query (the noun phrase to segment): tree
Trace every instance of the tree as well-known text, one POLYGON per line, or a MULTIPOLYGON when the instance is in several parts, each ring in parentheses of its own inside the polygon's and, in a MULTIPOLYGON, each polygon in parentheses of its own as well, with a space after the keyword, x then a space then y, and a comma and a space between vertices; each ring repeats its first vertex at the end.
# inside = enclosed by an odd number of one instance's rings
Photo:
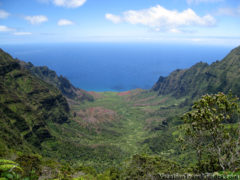
POLYGON ((21 175, 23 171, 21 167, 15 162, 10 160, 0 159, 0 179, 3 180, 13 179, 16 180, 21 179, 21 175))
POLYGON ((236 170, 239 159, 239 136, 239 128, 229 123, 235 121, 233 120, 237 118, 240 111, 238 105, 238 98, 234 97, 230 94, 226 95, 222 93, 211 95, 205 95, 192 106, 192 110, 183 115, 185 134, 184 139, 196 152, 198 162, 197 166, 199 171, 215 171, 220 168, 223 170, 236 170))
POLYGON ((162 179, 159 174, 166 174, 181 173, 184 171, 183 170, 180 165, 175 162, 171 160, 164 159, 163 157, 159 156, 154 156, 142 154, 143 155, 136 154, 128 161, 124 162, 126 163, 123 169, 122 179, 138 180, 155 179, 162 179))

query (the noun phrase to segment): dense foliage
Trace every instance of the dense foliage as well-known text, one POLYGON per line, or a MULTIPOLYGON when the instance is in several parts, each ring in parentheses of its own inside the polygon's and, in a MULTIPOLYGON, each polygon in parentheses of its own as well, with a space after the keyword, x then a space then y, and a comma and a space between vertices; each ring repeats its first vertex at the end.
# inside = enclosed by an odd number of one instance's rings
POLYGON ((220 170, 230 170, 234 171, 239 169, 240 156, 240 146, 239 141, 240 135, 240 131, 238 126, 234 128, 233 126, 230 126, 226 123, 233 123, 237 121, 238 114, 240 110, 238 106, 238 98, 232 97, 232 94, 226 95, 222 93, 211 95, 204 95, 201 99, 194 103, 193 110, 187 113, 183 117, 185 124, 186 122, 185 131, 185 143, 190 144, 196 152, 198 162, 197 165, 199 172, 212 172, 220 170))
POLYGON ((94 179, 98 180, 109 179, 159 179, 161 174, 175 174, 213 172, 218 175, 231 174, 237 175, 239 168, 238 139, 238 100, 232 96, 222 94, 206 95, 195 103, 192 110, 190 107, 196 98, 204 94, 221 91, 226 92, 231 88, 234 95, 239 95, 238 87, 239 79, 239 66, 240 48, 236 48, 222 61, 208 65, 204 63, 199 63, 187 70, 178 70, 165 78, 161 77, 152 90, 147 91, 138 89, 120 93, 115 92, 89 93, 76 88, 65 78, 60 76, 46 67, 36 67, 31 64, 14 59, 5 52, 0 51, 0 157, 14 161, 3 160, 0 167, 14 167, 14 172, 9 169, 2 169, 0 178, 31 179, 94 179), (186 112, 184 119, 180 117, 186 112))
POLYGON ((26 70, 21 67, 18 60, 13 59, 10 55, 0 50, 0 119, 1 123, 0 130, 0 149, 4 149, 4 147, 13 147, 19 149, 30 149, 34 150, 34 146, 38 149, 43 141, 44 141, 53 137, 47 126, 47 122, 62 123, 68 122, 69 116, 69 106, 66 100, 59 90, 55 88, 51 85, 39 79, 26 70))
POLYGON ((88 101, 92 101, 95 99, 89 93, 81 89, 77 88, 73 85, 71 83, 68 79, 62 76, 63 75, 58 76, 56 72, 52 70, 45 66, 35 66, 31 63, 26 63, 22 61, 20 61, 21 66, 29 70, 32 74, 46 82, 54 86, 60 90, 62 94, 68 98, 73 99, 77 99, 81 101, 88 100, 88 101))
POLYGON ((214 93, 223 92, 227 93, 230 90, 232 90, 233 94, 240 96, 240 90, 239 92, 240 84, 240 75, 239 71, 240 67, 240 47, 237 47, 230 52, 222 61, 217 61, 209 65, 206 63, 201 62, 194 65, 191 68, 182 70, 177 70, 173 72, 167 77, 160 77, 158 81, 152 89, 162 95, 165 94, 172 94, 173 96, 178 98, 184 96, 188 96, 193 98, 198 97, 207 93, 214 93))

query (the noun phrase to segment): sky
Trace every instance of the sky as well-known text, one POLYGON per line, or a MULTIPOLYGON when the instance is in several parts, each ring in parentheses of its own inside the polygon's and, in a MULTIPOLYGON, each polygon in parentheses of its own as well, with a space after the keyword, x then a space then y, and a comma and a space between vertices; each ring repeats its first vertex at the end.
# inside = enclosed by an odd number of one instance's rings
POLYGON ((50 43, 81 42, 151 42, 174 43, 228 45, 235 46, 240 45, 240 0, 0 0, 0 44, 50 43))

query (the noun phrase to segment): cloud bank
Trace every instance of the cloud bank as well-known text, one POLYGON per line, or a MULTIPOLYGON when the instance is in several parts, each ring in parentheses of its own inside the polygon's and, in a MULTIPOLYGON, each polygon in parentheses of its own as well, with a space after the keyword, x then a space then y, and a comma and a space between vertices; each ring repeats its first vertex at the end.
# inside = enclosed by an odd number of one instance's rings
POLYGON ((120 16, 118 16, 111 14, 107 14, 106 13, 105 18, 113 22, 114 23, 120 23, 122 20, 120 16))
POLYGON ((134 11, 136 10, 130 10, 125 12, 124 11, 122 16, 119 16, 112 14, 109 13, 105 15, 105 18, 113 22, 114 23, 126 22, 134 25, 138 24, 146 26, 158 31, 180 32, 179 28, 189 27, 194 26, 201 26, 205 27, 214 26, 216 22, 216 20, 212 16, 208 14, 202 17, 198 15, 191 9, 187 9, 181 12, 179 12, 176 10, 169 10, 159 5, 157 5, 157 6, 142 10, 134 11))
POLYGON ((76 8, 81 6, 87 1, 85 0, 54 0, 51 2, 57 6, 60 6, 70 8, 76 8))
POLYGON ((0 10, 0 19, 4 19, 8 17, 10 14, 7 12, 3 10, 0 10))
POLYGON ((19 36, 32 35, 32 33, 30 32, 14 32, 13 35, 19 36))
POLYGON ((5 32, 16 31, 14 30, 16 29, 10 28, 4 25, 0 25, 0 32, 5 32))
POLYGON ((57 24, 60 26, 65 26, 72 25, 75 24, 71 21, 66 19, 60 19, 57 24))
POLYGON ((34 25, 43 23, 44 22, 48 21, 48 18, 47 17, 42 15, 37 15, 39 16, 26 16, 25 19, 26 20, 30 22, 30 23, 34 25))
POLYGON ((235 8, 227 8, 229 7, 223 8, 219 8, 217 13, 218 15, 222 15, 226 16, 224 15, 229 16, 240 16, 240 6, 239 6, 235 8))

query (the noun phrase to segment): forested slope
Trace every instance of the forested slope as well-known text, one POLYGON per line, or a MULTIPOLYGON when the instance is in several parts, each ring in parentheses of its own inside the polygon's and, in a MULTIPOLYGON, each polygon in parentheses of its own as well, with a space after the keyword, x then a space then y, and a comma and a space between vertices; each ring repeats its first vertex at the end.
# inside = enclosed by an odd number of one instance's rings
POLYGON ((233 94, 240 96, 240 62, 240 47, 237 47, 230 52, 223 60, 214 62, 210 66, 206 63, 201 62, 194 65, 191 68, 182 70, 177 70, 173 72, 167 77, 160 77, 157 83, 153 86, 152 90, 158 92, 159 95, 163 95, 170 94, 178 98, 183 96, 198 97, 204 94, 208 93, 227 92, 232 89, 233 94))

